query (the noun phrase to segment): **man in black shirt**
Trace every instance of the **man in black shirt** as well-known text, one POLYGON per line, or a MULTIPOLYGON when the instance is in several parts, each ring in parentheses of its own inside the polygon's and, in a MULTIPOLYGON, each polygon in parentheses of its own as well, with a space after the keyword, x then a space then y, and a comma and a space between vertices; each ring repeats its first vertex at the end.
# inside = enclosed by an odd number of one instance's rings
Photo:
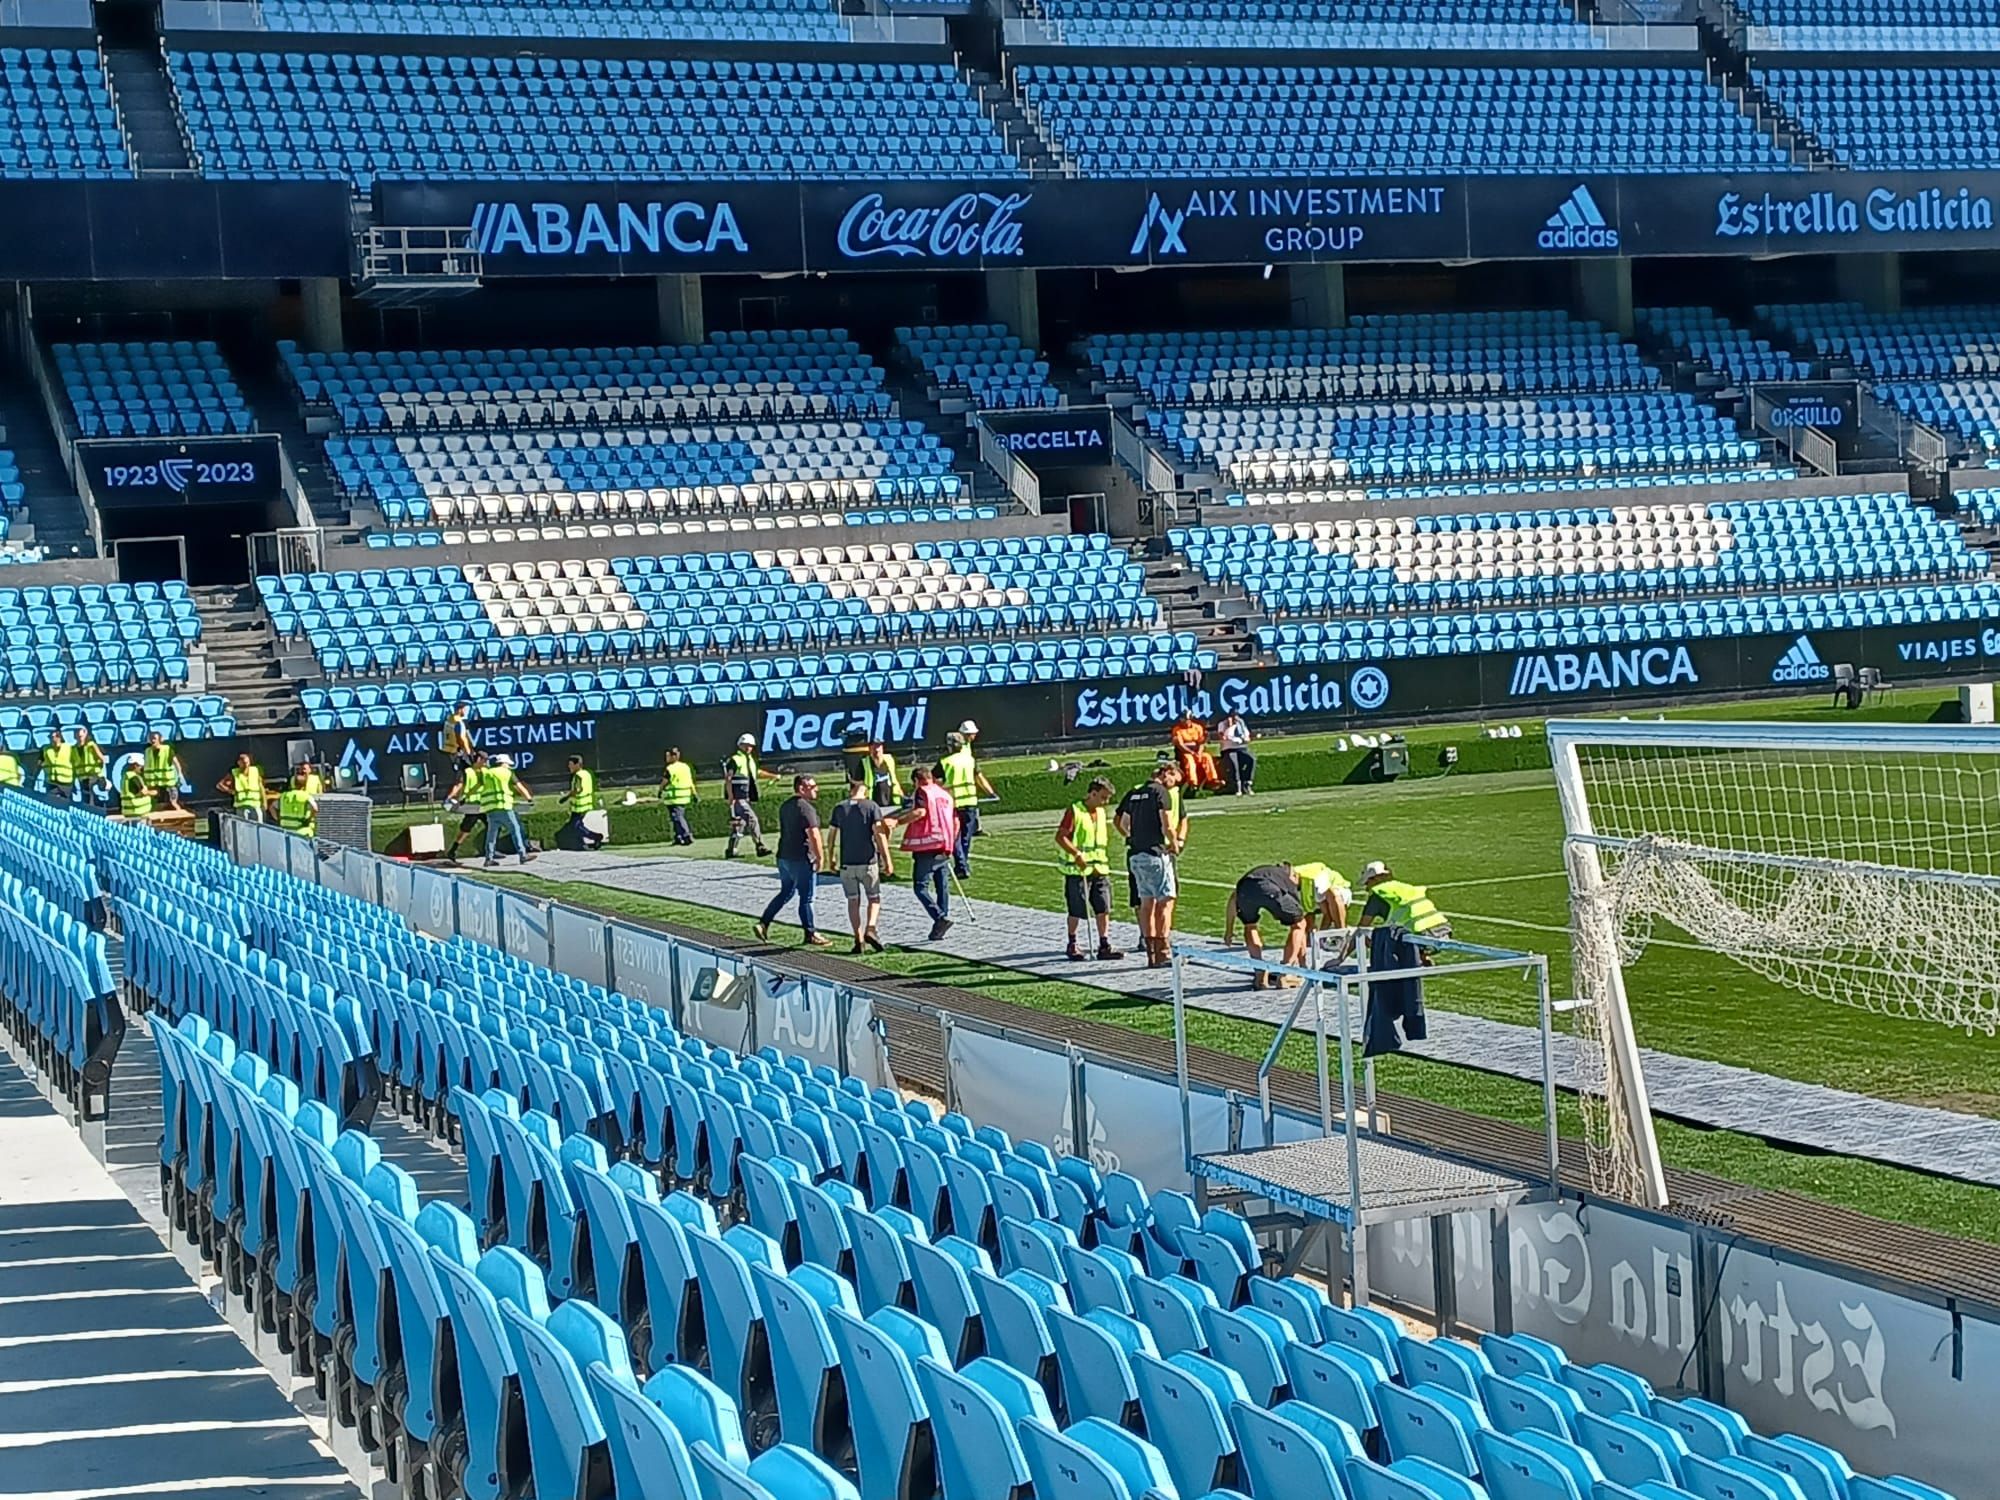
POLYGON ((796 891, 806 946, 827 946, 829 941, 817 932, 813 902, 816 886, 816 873, 823 860, 821 823, 815 800, 817 783, 809 774, 794 777, 794 795, 780 808, 776 863, 781 889, 768 905, 754 929, 759 941, 767 941, 771 922, 796 891))
POLYGON ((1146 947, 1148 968, 1165 967, 1170 961, 1172 911, 1177 892, 1174 858, 1177 828, 1168 778, 1176 773, 1170 765, 1163 765, 1141 786, 1128 793, 1120 803, 1116 820, 1120 833, 1128 840, 1128 864, 1138 901, 1139 928, 1146 947))
MULTIPOLYGON (((890 817, 872 796, 866 761, 857 763, 850 773, 847 798, 834 808, 829 818, 838 836, 837 870, 847 901, 854 942, 852 952, 884 951, 876 931, 880 912, 881 854, 890 817)), ((837 868, 829 862, 829 873, 837 868)))

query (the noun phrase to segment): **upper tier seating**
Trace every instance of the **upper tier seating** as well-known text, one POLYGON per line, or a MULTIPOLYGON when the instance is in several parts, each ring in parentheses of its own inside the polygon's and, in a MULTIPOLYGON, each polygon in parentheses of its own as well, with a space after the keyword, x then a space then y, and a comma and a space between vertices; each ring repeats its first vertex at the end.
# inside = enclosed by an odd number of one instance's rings
POLYGON ((1715 371, 1733 382, 1790 381, 1810 378, 1810 368, 1790 354, 1706 308, 1639 308, 1636 313, 1639 324, 1656 338, 1666 341, 1682 356, 1705 362, 1715 371))
MULTIPOLYGON (((219 852, 98 821, 87 827, 0 795, 0 846, 31 837, 58 857, 31 872, 59 909, 100 876, 119 917, 131 987, 158 1007, 164 1200, 172 1231, 226 1264, 269 1265, 269 1285, 241 1288, 326 1359, 359 1424, 408 1435, 410 1462, 428 1466, 447 1429, 500 1492, 577 1500, 985 1500, 1029 1491, 1046 1500, 1222 1500, 1237 1493, 1314 1500, 1717 1500, 1952 1500, 1935 1489, 1857 1476, 1838 1451, 1798 1436, 1763 1437, 1721 1405, 1658 1393, 1643 1376, 1614 1364, 1576 1365, 1560 1345, 1531 1336, 1416 1337, 1382 1311, 1337 1305, 1318 1281, 1274 1273, 1248 1220, 1192 1199, 776 1048, 736 1052, 677 1031, 667 1010, 468 940, 421 937, 391 912, 271 870, 233 868, 219 852), (367 1134, 363 1098, 381 1083, 416 1127, 464 1144, 465 1178, 430 1202, 367 1134), (311 1273, 330 1263, 369 1268, 345 1295, 311 1273)), ((667 962, 735 971, 735 959, 678 943, 667 962)))
POLYGON ((188 680, 187 647, 200 637, 199 618, 184 583, 159 584, 88 584, 0 589, 0 692, 19 697, 168 688, 188 680))
POLYGON ((278 346, 287 373, 308 409, 327 408, 345 433, 627 426, 714 418, 768 420, 888 417, 892 410, 883 373, 842 330, 817 329, 787 333, 717 333, 705 344, 684 346, 522 350, 305 353, 288 340, 278 346))
POLYGON ((1847 165, 1862 170, 1988 169, 2000 158, 2000 70, 1924 67, 1884 69, 1756 69, 1752 77, 1771 101, 1797 121, 1847 165))
POLYGON ((1793 164, 1726 95, 1694 70, 1669 68, 1542 69, 1354 67, 1032 67, 1017 69, 1022 96, 1033 119, 1085 176, 1287 176, 1462 172, 1467 174, 1785 171, 1793 164))
POLYGON ((1442 0, 1223 0, 1041 0, 1040 12, 1064 44, 1095 47, 1228 48, 1442 48, 1476 50, 1590 48, 1600 43, 1563 0, 1442 0))
MULTIPOLYGON (((837 541, 843 528, 889 525, 962 525, 994 520, 1002 513, 997 505, 884 506, 876 509, 845 511, 742 509, 728 513, 690 514, 684 519, 631 519, 632 510, 619 511, 627 519, 556 522, 552 515, 547 525, 532 517, 520 524, 473 525, 463 529, 370 530, 363 541, 370 550, 410 550, 452 545, 482 545, 490 541, 577 541, 611 538, 632 538, 638 546, 658 536, 711 535, 722 541, 792 542, 837 541)), ((644 506, 650 502, 646 492, 624 492, 616 497, 619 506, 644 506)), ((607 508, 613 497, 597 497, 607 508)), ((747 491, 736 488, 739 500, 747 491)))
POLYGON ((850 36, 835 7, 824 0, 610 0, 564 0, 557 4, 533 4, 523 0, 464 0, 446 5, 426 0, 267 0, 260 6, 264 25, 270 31, 314 34, 541 37, 748 42, 841 42, 850 36))
POLYGON ((1253 500, 1262 491, 1307 499, 1342 491, 1414 486, 1607 484, 1672 476, 1678 481, 1755 469, 1762 451, 1717 412, 1662 384, 1635 348, 1593 324, 1546 312, 1367 316, 1344 329, 1098 336, 1084 344, 1083 355, 1107 387, 1130 387, 1154 407, 1145 414, 1154 432, 1190 463, 1209 463, 1253 500))
POLYGON ((1887 580, 1971 580, 1987 573, 1988 556, 1967 546, 1958 527, 1899 493, 1567 510, 1551 509, 1389 517, 1293 524, 1196 527, 1175 535, 1190 563, 1212 582, 1234 582, 1275 617, 1507 607, 1554 601, 1878 584, 1887 580))
POLYGON ((1055 408, 1062 404, 1062 396, 1048 381, 1050 365, 1001 324, 899 327, 894 335, 899 349, 924 372, 933 386, 948 392, 964 390, 974 406, 984 409, 1055 408))
POLYGON ((1854 367, 1875 380, 1876 398, 1965 442, 1989 458, 2000 458, 2000 306, 1954 306, 1918 308, 1878 314, 1851 303, 1778 305, 1759 309, 1759 314, 1783 330, 1802 353, 1809 351, 1818 359, 1854 367))
POLYGON ((1757 31, 1756 48, 1761 51, 1979 52, 2000 49, 2000 20, 1989 0, 1847 0, 1836 9, 1814 0, 1734 0, 1757 31))
POLYGON ((1159 617, 1137 566, 1100 536, 1063 535, 914 543, 776 553, 698 553, 532 564, 496 564, 389 572, 264 576, 257 583, 277 635, 304 640, 329 676, 514 665, 677 657, 718 652, 891 645, 963 636, 985 638, 1043 632, 1149 628, 1159 617))
POLYGON ((668 180, 681 177, 974 179, 1025 175, 959 75, 943 63, 827 62, 183 52, 169 58, 194 153, 205 176, 227 178, 345 177, 365 192, 377 178, 531 178, 668 180))
POLYGON ((0 177, 11 179, 36 178, 126 179, 135 175, 99 59, 94 53, 66 48, 0 47, 0 177))
POLYGON ((140 749, 152 729, 159 728, 172 740, 233 737, 237 727, 226 700, 221 695, 182 695, 169 697, 155 696, 137 699, 100 698, 56 701, 43 697, 0 703, 0 745, 19 756, 48 741, 50 728, 62 728, 66 734, 85 724, 106 751, 134 751, 140 749))
POLYGON ((71 404, 79 437, 246 434, 256 428, 254 418, 214 342, 178 340, 153 342, 56 344, 52 349, 56 373, 71 404))
POLYGON ((375 505, 390 527, 604 525, 849 510, 861 525, 889 511, 948 514, 966 498, 952 452, 918 424, 899 420, 882 371, 841 328, 720 334, 693 346, 316 355, 281 345, 286 371, 309 413, 331 415, 337 430, 327 439, 328 465, 350 499, 375 505))

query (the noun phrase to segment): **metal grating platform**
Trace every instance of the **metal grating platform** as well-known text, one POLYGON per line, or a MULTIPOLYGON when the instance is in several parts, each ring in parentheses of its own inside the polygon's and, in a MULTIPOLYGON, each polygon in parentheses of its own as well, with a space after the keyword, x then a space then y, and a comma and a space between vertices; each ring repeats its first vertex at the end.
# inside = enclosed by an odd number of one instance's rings
MULTIPOLYGON (((1524 1200, 1536 1189, 1526 1179, 1376 1137, 1364 1136, 1357 1142, 1361 1182, 1361 1221, 1366 1224, 1503 1206, 1524 1200)), ((1267 1147, 1195 1157, 1193 1176, 1314 1217, 1351 1227, 1354 1221, 1347 1140, 1342 1134, 1267 1147)))

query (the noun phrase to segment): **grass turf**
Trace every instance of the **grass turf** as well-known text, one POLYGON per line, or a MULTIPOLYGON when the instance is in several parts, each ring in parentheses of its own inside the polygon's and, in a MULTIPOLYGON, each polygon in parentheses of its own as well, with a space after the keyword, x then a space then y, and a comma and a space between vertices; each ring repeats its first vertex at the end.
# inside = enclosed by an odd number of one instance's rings
MULTIPOLYGON (((1826 1156, 1776 1147, 1749 1136, 1661 1121, 1658 1133, 1668 1162, 1758 1187, 1788 1190, 1881 1217, 2000 1244, 2000 1192, 1845 1157, 1826 1156)), ((1164 1009, 1123 995, 957 958, 945 950, 895 950, 852 960, 892 974, 981 991, 1027 1007, 1128 1026, 1153 1035, 1171 1034, 1171 1015, 1164 1009)), ((1541 1118, 1541 1090, 1533 1084, 1408 1057, 1383 1058, 1378 1076, 1382 1087, 1498 1119, 1537 1127, 1541 1118)), ((620 892, 589 883, 559 882, 510 873, 493 876, 498 882, 552 899, 631 916, 678 922, 734 938, 751 939, 751 919, 684 902, 620 892)), ((1191 1012, 1190 1037, 1196 1043, 1248 1057, 1261 1057, 1270 1044, 1270 1026, 1202 1012, 1191 1012)), ((1294 1036, 1282 1060, 1307 1072, 1314 1068, 1310 1042, 1294 1036)), ((1560 1126, 1569 1135, 1578 1129, 1573 1103, 1565 1099, 1560 1126)))

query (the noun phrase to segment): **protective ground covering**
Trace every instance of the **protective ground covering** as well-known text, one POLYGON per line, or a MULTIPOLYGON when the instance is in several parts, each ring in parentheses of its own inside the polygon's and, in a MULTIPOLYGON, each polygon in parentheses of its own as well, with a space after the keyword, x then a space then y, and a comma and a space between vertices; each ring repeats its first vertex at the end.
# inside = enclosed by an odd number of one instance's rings
MULTIPOLYGON (((1931 1107, 1898 1103, 1649 1048, 1644 1062, 1657 1113, 1793 1145, 2000 1186, 2000 1121, 1931 1107)), ((994 834, 978 847, 970 902, 955 899, 956 926, 943 943, 955 956, 1108 990, 1164 1005, 1171 1000, 1167 974, 1131 961, 1072 963, 1063 958, 1061 917, 989 897, 986 893, 1005 884, 995 852, 1027 834, 994 834)), ((547 853, 531 868, 540 879, 577 881, 749 915, 759 914, 776 889, 770 867, 663 855, 621 856, 608 851, 594 854, 547 853)), ((1535 1027, 1451 1009, 1475 982, 1435 986, 1428 1038, 1408 1048, 1416 1056, 1529 1080, 1541 1078, 1541 1042, 1535 1027)), ((1257 1021, 1281 1021, 1293 997, 1251 991, 1240 972, 1190 964, 1184 998, 1195 1008, 1257 1021)), ((905 884, 887 886, 880 928, 886 942, 913 947, 924 945, 929 924, 905 884)), ((821 929, 845 948, 846 906, 836 886, 822 889, 815 908, 821 929)), ((1193 887, 1183 899, 1192 912, 1213 905, 1219 923, 1222 892, 1193 887)), ((796 904, 780 915, 772 937, 781 942, 796 936, 796 904)), ((1138 945, 1134 928, 1115 923, 1113 941, 1129 951, 1138 945)), ((1558 1081, 1569 1082, 1569 1045, 1557 1037, 1558 1081)), ((1051 860, 1042 882, 1059 891, 1051 860)), ((1197 823, 1191 846, 1202 843, 1206 827, 1197 823)), ((1194 936, 1189 943, 1211 949, 1214 940, 1194 936)), ((1517 929, 1511 942, 1534 947, 1517 929)), ((1480 933, 1480 941, 1510 941, 1480 933)))

